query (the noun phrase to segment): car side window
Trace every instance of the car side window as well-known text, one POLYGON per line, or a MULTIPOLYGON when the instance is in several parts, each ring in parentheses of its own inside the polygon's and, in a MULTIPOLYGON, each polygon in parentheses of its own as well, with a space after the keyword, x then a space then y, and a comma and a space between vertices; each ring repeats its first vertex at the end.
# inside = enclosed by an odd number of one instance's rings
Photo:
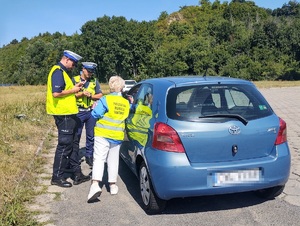
POLYGON ((152 86, 148 84, 144 84, 142 85, 137 85, 131 89, 128 93, 124 94, 127 96, 129 96, 129 95, 133 97, 133 104, 132 102, 133 107, 131 108, 131 112, 133 113, 138 105, 143 105, 149 107, 151 110, 152 108, 153 94, 152 90, 153 90, 152 86))
POLYGON ((153 96, 152 87, 146 83, 139 88, 139 90, 134 99, 134 103, 137 104, 142 104, 151 108, 152 108, 152 104, 153 96))

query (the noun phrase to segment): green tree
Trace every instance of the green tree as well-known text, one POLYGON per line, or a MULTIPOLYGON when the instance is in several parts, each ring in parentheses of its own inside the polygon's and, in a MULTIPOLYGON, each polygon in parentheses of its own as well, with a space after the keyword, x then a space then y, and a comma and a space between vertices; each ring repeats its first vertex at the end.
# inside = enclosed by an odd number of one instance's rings
MULTIPOLYGON (((126 79, 132 78, 138 80, 151 77, 160 77, 177 75, 198 74, 222 75, 253 80, 299 79, 300 71, 300 39, 299 32, 300 28, 299 5, 298 1, 292 1, 275 10, 260 8, 252 1, 240 0, 226 1, 221 4, 219 0, 212 2, 208 0, 201 0, 197 6, 182 6, 179 11, 169 14, 163 11, 158 19, 148 22, 127 21, 124 17, 110 17, 106 16, 85 23, 81 28, 81 33, 70 36, 56 32, 52 35, 48 32, 39 34, 31 39, 23 38, 20 43, 15 39, 9 44, 0 48, 0 83, 35 84, 45 84, 50 68, 60 60, 63 50, 69 49, 82 55, 84 61, 92 61, 98 64, 96 75, 101 82, 107 82, 111 75, 118 74, 126 79)), ((77 75, 81 69, 81 64, 70 74, 77 75)))

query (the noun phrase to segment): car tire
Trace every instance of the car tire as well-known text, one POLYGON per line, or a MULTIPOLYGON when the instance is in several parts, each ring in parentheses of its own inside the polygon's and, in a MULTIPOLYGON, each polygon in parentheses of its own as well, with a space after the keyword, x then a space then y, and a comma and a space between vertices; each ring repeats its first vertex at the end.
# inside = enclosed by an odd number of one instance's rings
POLYGON ((283 192, 285 185, 281 185, 283 186, 277 186, 269 188, 259 190, 255 191, 256 196, 257 196, 261 198, 268 199, 272 199, 278 196, 283 192))
POLYGON ((160 213, 165 209, 167 201, 165 200, 160 199, 155 193, 152 184, 148 170, 146 166, 145 162, 142 162, 140 166, 139 175, 140 193, 141 195, 143 208, 147 214, 156 214, 160 213))

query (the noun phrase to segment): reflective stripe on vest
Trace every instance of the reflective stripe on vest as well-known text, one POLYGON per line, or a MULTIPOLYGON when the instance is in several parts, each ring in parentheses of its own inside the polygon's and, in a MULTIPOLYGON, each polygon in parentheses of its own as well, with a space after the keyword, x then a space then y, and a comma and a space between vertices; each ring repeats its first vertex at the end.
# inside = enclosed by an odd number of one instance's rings
POLYGON ((53 66, 49 73, 48 77, 47 86, 47 95, 46 108, 47 114, 54 115, 68 115, 77 114, 78 112, 78 108, 76 102, 76 98, 74 94, 65 95, 65 96, 57 98, 53 97, 52 90, 52 76, 55 70, 61 70, 62 72, 65 84, 65 89, 63 90, 69 90, 73 88, 74 86, 72 81, 68 74, 58 65, 54 65, 56 66, 53 66))
POLYGON ((116 120, 109 118, 104 115, 102 119, 103 119, 112 123, 114 123, 119 124, 124 122, 124 120, 116 120))
POLYGON ((128 127, 126 128, 128 128, 128 132, 134 133, 145 134, 143 135, 148 134, 148 129, 147 131, 143 130, 136 129, 132 129, 128 127))
MULTIPOLYGON (((97 123, 96 126, 100 128, 110 129, 111 130, 124 131, 124 128, 115 127, 107 125, 102 125, 104 124, 97 123)), ((124 120, 116 120, 109 118, 105 116, 102 119, 112 123, 119 124, 124 123, 124 120)))
POLYGON ((121 96, 110 95, 106 95, 106 101, 109 109, 102 118, 97 121, 95 128, 95 136, 99 136, 115 140, 123 140, 124 138, 125 121, 124 120, 128 117, 129 113, 129 110, 130 106, 128 100, 127 100, 121 96))

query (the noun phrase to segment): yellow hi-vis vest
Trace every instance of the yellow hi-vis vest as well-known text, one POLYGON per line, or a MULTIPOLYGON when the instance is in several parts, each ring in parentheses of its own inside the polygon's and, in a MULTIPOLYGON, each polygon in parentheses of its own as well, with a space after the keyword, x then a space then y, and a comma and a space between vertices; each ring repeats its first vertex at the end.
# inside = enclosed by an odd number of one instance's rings
POLYGON ((59 97, 57 98, 53 97, 52 90, 52 78, 53 72, 57 69, 62 70, 65 83, 65 90, 69 90, 73 88, 74 87, 73 83, 71 79, 65 71, 61 69, 61 67, 57 65, 56 65, 54 66, 53 66, 49 73, 48 77, 47 86, 47 95, 46 108, 47 114, 54 115, 68 115, 77 114, 78 112, 78 108, 76 104, 76 98, 74 94, 70 94, 63 97, 59 97))
MULTIPOLYGON (((83 97, 77 98, 77 106, 80 107, 84 108, 88 108, 92 106, 94 102, 90 97, 84 96, 83 97)), ((95 78, 92 78, 89 83, 89 84, 87 88, 83 88, 83 91, 87 91, 93 95, 95 94, 96 80, 95 78)), ((74 77, 75 82, 78 83, 80 82, 80 75, 74 77)))
POLYGON ((146 106, 141 103, 139 103, 135 111, 135 113, 133 117, 130 122, 131 123, 127 123, 127 127, 128 137, 133 140, 134 140, 138 141, 143 147, 147 143, 148 137, 148 129, 150 126, 150 120, 152 117, 152 111, 150 107, 146 106))
POLYGON ((129 114, 130 106, 128 100, 127 100, 121 96, 111 95, 106 95, 106 100, 108 107, 108 112, 105 113, 103 117, 99 119, 96 123, 94 131, 95 132, 95 136, 98 136, 115 140, 124 140, 125 120, 127 118, 129 114))

